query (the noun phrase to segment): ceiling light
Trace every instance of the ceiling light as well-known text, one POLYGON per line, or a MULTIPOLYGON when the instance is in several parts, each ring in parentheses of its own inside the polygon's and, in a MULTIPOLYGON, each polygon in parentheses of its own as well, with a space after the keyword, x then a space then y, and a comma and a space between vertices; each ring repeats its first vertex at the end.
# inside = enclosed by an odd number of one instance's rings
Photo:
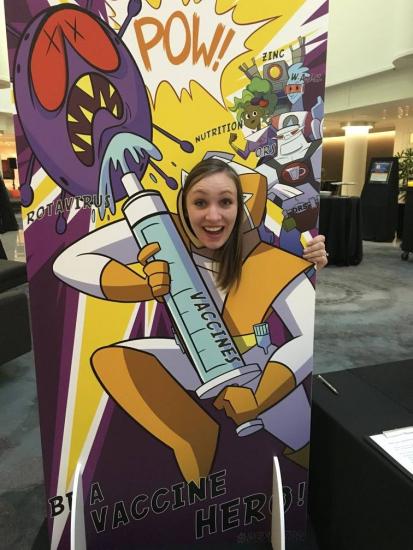
POLYGON ((364 135, 368 134, 369 130, 374 128, 374 123, 367 121, 353 121, 345 123, 341 123, 341 128, 344 129, 346 136, 351 135, 364 135))

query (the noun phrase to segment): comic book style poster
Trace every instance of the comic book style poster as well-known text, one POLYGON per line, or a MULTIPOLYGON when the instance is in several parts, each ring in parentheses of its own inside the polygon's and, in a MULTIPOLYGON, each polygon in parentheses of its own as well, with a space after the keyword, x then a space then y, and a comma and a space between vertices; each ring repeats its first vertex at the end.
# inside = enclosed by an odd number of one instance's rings
POLYGON ((37 0, 5 0, 7 34, 17 116, 15 122, 28 269, 51 548, 69 548, 75 474, 83 495, 75 508, 87 548, 126 548, 162 544, 241 543, 269 541, 273 455, 278 457, 282 473, 287 539, 305 531, 310 420, 310 378, 312 369, 315 271, 301 256, 304 244, 317 233, 328 4, 322 0, 289 0, 254 2, 247 0, 93 0, 73 2, 37 0), (240 175, 244 204, 243 232, 244 252, 241 285, 224 292, 216 287, 212 256, 197 240, 183 214, 181 195, 187 173, 198 161, 212 156, 226 162, 240 175), (149 277, 166 284, 157 266, 164 261, 170 268, 170 292, 158 302, 150 292, 149 277))

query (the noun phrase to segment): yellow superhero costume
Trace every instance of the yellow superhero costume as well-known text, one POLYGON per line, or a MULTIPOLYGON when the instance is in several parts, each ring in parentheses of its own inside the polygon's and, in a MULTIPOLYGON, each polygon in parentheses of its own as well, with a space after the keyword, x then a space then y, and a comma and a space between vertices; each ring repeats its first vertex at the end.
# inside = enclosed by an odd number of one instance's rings
MULTIPOLYGON (((262 419, 264 428, 284 443, 289 449, 298 450, 304 448, 309 439, 309 405, 302 383, 312 368, 313 314, 314 289, 304 273, 310 264, 304 260, 260 241, 257 228, 264 216, 267 192, 267 178, 254 171, 233 162, 228 162, 240 175, 244 198, 244 258, 240 286, 224 294, 215 285, 214 267, 208 250, 202 247, 185 222, 179 197, 177 214, 174 221, 238 348, 246 362, 258 364, 262 371, 261 376, 246 387, 226 387, 215 401, 216 408, 222 408, 238 424, 257 417, 262 419), (274 310, 292 335, 290 341, 278 348, 273 343, 267 351, 256 345, 253 325, 266 321, 274 310)), ((173 339, 147 338, 116 343, 95 351, 91 360, 94 372, 106 391, 132 418, 172 450, 184 479, 197 482, 211 470, 218 440, 219 426, 190 395, 187 390, 196 390, 200 381, 189 359, 173 339)), ((137 302, 151 300, 169 287, 168 265, 161 260, 147 261, 159 248, 154 242, 139 250, 125 219, 95 231, 73 244, 61 254, 54 264, 55 274, 68 284, 85 293, 105 299, 123 302, 137 302), (127 267, 137 259, 143 265, 144 277, 127 267)))

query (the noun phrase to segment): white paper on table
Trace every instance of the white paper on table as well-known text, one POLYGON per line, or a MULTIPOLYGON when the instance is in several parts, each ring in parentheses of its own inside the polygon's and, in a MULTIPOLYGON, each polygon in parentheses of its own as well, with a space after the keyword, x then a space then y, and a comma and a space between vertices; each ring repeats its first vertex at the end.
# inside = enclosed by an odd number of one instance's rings
POLYGON ((394 461, 412 476, 413 476, 413 426, 385 431, 380 434, 369 436, 371 440, 383 450, 394 461))

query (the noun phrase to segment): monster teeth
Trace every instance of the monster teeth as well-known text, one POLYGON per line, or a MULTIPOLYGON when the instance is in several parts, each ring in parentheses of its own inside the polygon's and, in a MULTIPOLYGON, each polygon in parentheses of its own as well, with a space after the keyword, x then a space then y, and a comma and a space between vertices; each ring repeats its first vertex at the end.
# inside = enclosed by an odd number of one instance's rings
POLYGON ((91 97, 94 98, 94 95, 92 83, 90 76, 90 75, 87 74, 77 81, 76 86, 79 88, 91 97))
POLYGON ((72 145, 74 152, 78 153, 83 152, 85 152, 85 149, 83 149, 75 144, 72 143, 72 145))
POLYGON ((111 98, 115 91, 116 91, 114 87, 109 83, 109 97, 111 98))
POLYGON ((93 117, 93 113, 87 109, 81 106, 79 106, 80 109, 84 115, 86 119, 90 122, 92 121, 93 117))
POLYGON ((115 117, 119 116, 118 115, 118 112, 117 105, 115 104, 112 112, 115 117))
POLYGON ((106 108, 107 106, 104 98, 102 92, 100 92, 100 107, 102 108, 106 108))
POLYGON ((68 114, 67 117, 68 122, 73 122, 78 123, 78 120, 70 114, 68 114))
POLYGON ((89 145, 93 144, 92 143, 92 139, 90 134, 82 134, 76 133, 78 134, 74 134, 82 140, 89 145))

